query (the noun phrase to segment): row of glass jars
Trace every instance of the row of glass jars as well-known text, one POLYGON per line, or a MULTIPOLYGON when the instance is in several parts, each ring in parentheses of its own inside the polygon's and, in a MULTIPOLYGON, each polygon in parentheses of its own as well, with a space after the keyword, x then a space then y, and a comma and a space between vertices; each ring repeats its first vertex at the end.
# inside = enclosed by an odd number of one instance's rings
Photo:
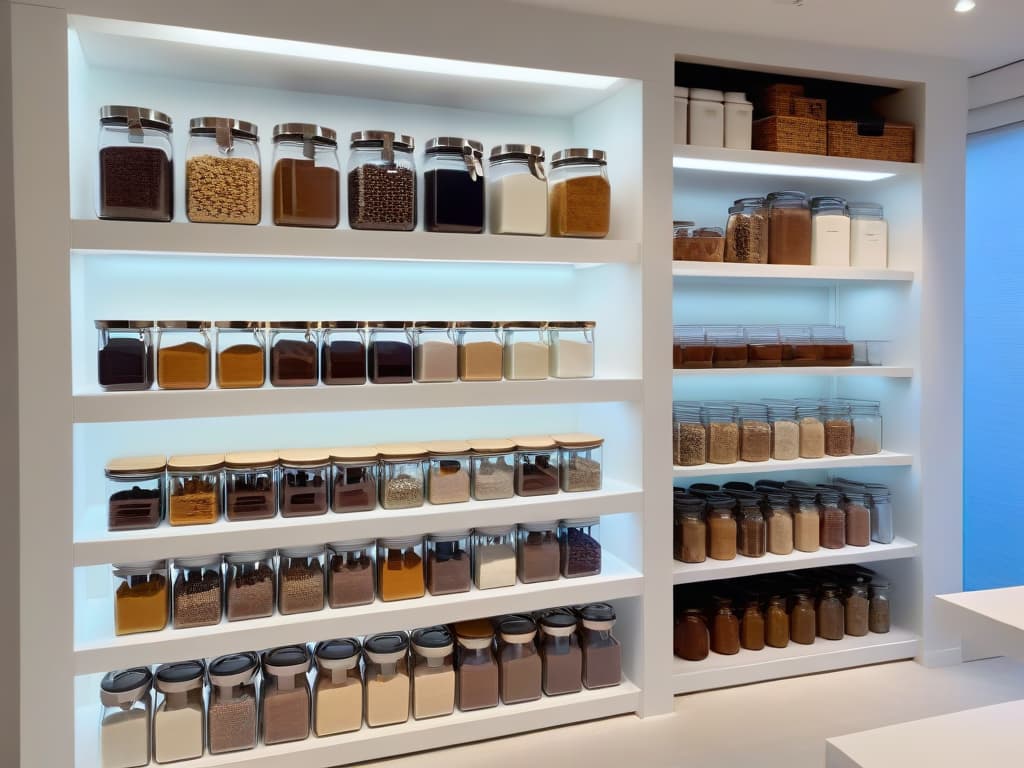
POLYGON ((295 449, 280 451, 248 451, 223 454, 130 457, 112 460, 105 467, 109 531, 154 528, 166 517, 170 525, 212 524, 223 518, 230 522, 285 517, 297 517, 341 513, 404 509, 424 505, 482 501, 601 490, 603 477, 602 438, 584 432, 511 438, 388 444, 327 449, 295 449))
POLYGON ((214 382, 219 389, 275 387, 376 384, 426 382, 482 381, 590 378, 594 376, 596 322, 590 321, 469 321, 463 322, 441 321, 277 321, 123 321, 95 320, 98 335, 97 372, 99 386, 107 391, 146 390, 155 384, 162 389, 206 389, 214 382))
MULTIPOLYGON (((850 366, 855 363, 855 343, 847 340, 844 327, 828 325, 802 326, 719 326, 675 325, 673 329, 673 368, 678 369, 690 369, 764 367, 850 366)), ((865 352, 868 342, 862 342, 865 352)))
POLYGON ((771 459, 784 461, 821 458, 825 456, 873 455, 882 452, 882 419, 879 402, 853 399, 817 400, 766 400, 759 403, 740 403, 721 401, 699 403, 683 401, 673 402, 673 457, 675 466, 698 466, 706 463, 723 465, 741 462, 761 462, 771 459))
POLYGON ((310 736, 325 737, 356 731, 364 725, 377 727, 453 714, 454 710, 473 711, 570 693, 618 685, 621 680, 621 648, 612 631, 617 619, 613 606, 597 602, 574 610, 558 609, 537 615, 475 620, 405 632, 385 632, 364 639, 344 638, 273 648, 262 653, 246 652, 220 656, 207 665, 201 660, 122 670, 107 673, 100 683, 99 764, 105 768, 127 768, 199 758, 206 752, 217 755, 302 740, 310 736))

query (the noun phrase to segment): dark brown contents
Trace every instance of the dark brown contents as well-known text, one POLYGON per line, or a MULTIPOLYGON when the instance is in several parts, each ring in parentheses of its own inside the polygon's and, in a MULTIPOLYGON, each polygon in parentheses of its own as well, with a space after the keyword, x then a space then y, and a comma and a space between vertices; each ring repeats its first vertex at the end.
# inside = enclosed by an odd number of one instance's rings
POLYGON ((748 367, 779 367, 782 363, 782 344, 748 344, 747 349, 748 363, 748 367))
POLYGON ((185 571, 180 572, 175 579, 173 594, 173 624, 175 628, 184 628, 206 626, 219 623, 221 619, 222 593, 222 582, 219 570, 203 569, 201 573, 191 572, 186 576, 185 571))
POLYGON ((766 551, 766 527, 764 519, 760 514, 745 514, 740 520, 738 528, 737 550, 738 554, 748 557, 762 557, 766 551))
POLYGON ((282 559, 280 570, 279 601, 279 609, 282 614, 290 614, 322 610, 324 601, 324 574, 319 561, 313 560, 308 563, 302 557, 292 559, 282 559))
POLYGON ((141 339, 129 338, 114 338, 108 340, 105 346, 98 350, 98 379, 100 386, 106 389, 121 390, 149 389, 152 385, 154 373, 152 348, 147 346, 141 339))
POLYGON ((161 522, 161 494, 159 489, 146 490, 134 485, 130 490, 118 491, 110 496, 108 506, 108 530, 124 530, 143 529, 156 527, 161 522))
POLYGON ((869 616, 869 628, 870 632, 883 634, 890 632, 890 603, 888 599, 880 598, 875 596, 870 599, 869 616))
POLYGON ((807 645, 814 643, 816 635, 816 617, 814 608, 810 601, 795 603, 790 614, 790 638, 792 642, 807 645))
POLYGON ((771 427, 769 423, 751 420, 743 420, 740 431, 741 447, 741 460, 751 462, 767 461, 771 456, 771 427))
POLYGON ((758 651, 764 648, 766 641, 766 630, 764 617, 759 607, 755 606, 747 606, 743 616, 741 626, 741 646, 747 650, 758 651))
POLYGON ((713 349, 713 367, 718 368, 739 368, 746 367, 748 362, 746 345, 716 345, 713 349))
POLYGON ((557 468, 550 464, 548 456, 538 456, 532 462, 524 458, 519 466, 516 476, 516 494, 522 496, 532 496, 557 493, 559 485, 557 468))
POLYGON ((228 577, 226 595, 227 615, 228 621, 243 620, 271 616, 274 611, 274 572, 267 564, 259 564, 255 569, 249 568, 233 578, 228 577))
POLYGON ((518 577, 520 582, 527 583, 556 580, 559 576, 560 562, 560 550, 556 532, 552 531, 530 531, 519 546, 518 577))
POLYGON ((562 542, 561 551, 561 568, 563 576, 568 578, 583 576, 596 575, 601 572, 601 544, 581 528, 570 525, 562 542))
POLYGON ((374 572, 372 559, 368 557, 352 557, 353 553, 345 553, 344 558, 340 555, 334 555, 331 560, 328 602, 331 608, 339 608, 369 604, 374 601, 374 572))
POLYGON ((366 349, 364 344, 358 341, 349 341, 341 340, 322 345, 322 376, 324 384, 335 385, 344 385, 365 384, 367 376, 366 349))
POLYGON ((822 548, 833 549, 839 549, 845 546, 846 523, 843 511, 835 506, 827 505, 822 508, 820 515, 820 534, 819 543, 822 548))
POLYGON ((811 212, 807 209, 775 207, 770 209, 769 228, 769 242, 768 259, 770 264, 811 265, 811 212))
POLYGON ((327 510, 327 487, 322 470, 307 470, 291 468, 285 468, 282 475, 283 493, 281 508, 281 517, 295 517, 325 514, 327 510))
POLYGON ((867 507, 859 503, 850 502, 846 506, 846 544, 852 546, 868 546, 870 542, 870 512, 867 507))
POLYGON ((424 174, 425 207, 425 231, 479 233, 483 231, 484 223, 485 198, 483 177, 478 174, 474 180, 467 171, 454 169, 440 169, 428 171, 424 174))
POLYGON ((543 691, 548 696, 579 692, 582 687, 582 652, 578 645, 570 642, 571 638, 547 638, 543 647, 543 691))
POLYGON ((845 615, 842 603, 836 596, 822 598, 817 607, 817 633, 819 637, 830 640, 840 640, 844 637, 845 625, 845 615))
POLYGON ((822 355, 822 349, 820 345, 807 342, 808 343, 784 343, 782 347, 782 365, 798 367, 805 366, 815 366, 820 364, 822 355))
POLYGON ((107 147, 99 151, 99 219, 114 219, 158 221, 170 221, 173 217, 173 200, 172 187, 173 173, 171 161, 162 149, 142 146, 107 147))
POLYGON ((783 604, 771 604, 768 608, 765 623, 765 643, 770 647, 785 648, 790 640, 790 628, 789 617, 783 604))
POLYGON ((829 456, 845 456, 850 455, 852 448, 852 426, 850 421, 845 419, 829 419, 824 422, 825 432, 825 453, 829 456))
POLYGON ((708 628, 704 618, 698 611, 689 611, 683 616, 678 618, 675 624, 674 639, 674 655, 689 661, 702 661, 710 654, 710 638, 708 628))
POLYGON ((427 587, 431 595, 443 595, 470 591, 471 585, 471 566, 469 552, 459 548, 457 542, 437 542, 434 550, 429 552, 427 562, 427 587))
POLYGON ((208 716, 208 727, 209 747, 211 754, 216 754, 252 748, 256 746, 257 734, 257 706, 255 686, 251 684, 240 686, 238 694, 233 697, 222 695, 217 688, 212 688, 208 716))
POLYGON ((348 205, 350 226, 354 229, 367 229, 412 231, 415 227, 416 217, 416 176, 411 169, 394 166, 380 166, 364 163, 348 173, 348 205))
POLYGON ((733 655, 739 652, 740 646, 740 629, 738 620, 731 610, 723 609, 717 612, 713 618, 711 630, 711 650, 718 654, 733 655))
POLYGON ((621 647, 617 642, 605 645, 595 646, 588 646, 583 652, 583 683, 586 688, 593 689, 618 685, 621 681, 621 647))
POLYGON ((271 351, 270 370, 270 378, 272 386, 312 386, 317 384, 317 344, 312 341, 281 339, 275 342, 271 351))
POLYGON ((269 745, 277 743, 300 740, 308 737, 310 728, 310 697, 308 689, 304 687, 298 687, 287 690, 280 690, 275 686, 265 695, 262 712, 264 743, 269 745))
POLYGON ((459 710, 468 711, 497 706, 499 699, 499 672, 497 663, 490 657, 490 652, 486 650, 486 656, 472 658, 472 662, 462 661, 457 678, 457 697, 459 710))
POLYGON ((845 635, 859 637, 867 635, 869 631, 869 601, 866 596, 851 594, 846 598, 845 613, 845 635))
POLYGON ((822 345, 822 364, 828 366, 849 366, 853 364, 853 343, 827 343, 822 345))
POLYGON ((342 513, 366 511, 372 511, 376 505, 377 489, 373 471, 370 467, 363 467, 356 466, 340 468, 335 475, 336 480, 334 486, 332 507, 334 512, 342 513))
POLYGON ((268 474, 248 473, 244 474, 236 474, 228 480, 227 505, 226 514, 227 520, 246 520, 270 518, 276 514, 276 501, 272 481, 268 474))
POLYGON ((673 347, 673 367, 677 369, 704 369, 713 367, 714 346, 708 345, 699 345, 675 343, 673 347))
POLYGON ((405 342, 393 341, 374 341, 369 348, 369 376, 371 382, 380 384, 397 383, 410 383, 413 379, 413 350, 411 345, 405 342))
POLYGON ((274 225, 336 228, 339 220, 339 189, 340 175, 336 169, 323 166, 317 167, 313 159, 279 159, 274 168, 274 225))
POLYGON ((539 654, 532 653, 518 658, 507 658, 502 660, 500 669, 501 698, 503 703, 508 704, 537 700, 542 696, 542 662, 539 654))

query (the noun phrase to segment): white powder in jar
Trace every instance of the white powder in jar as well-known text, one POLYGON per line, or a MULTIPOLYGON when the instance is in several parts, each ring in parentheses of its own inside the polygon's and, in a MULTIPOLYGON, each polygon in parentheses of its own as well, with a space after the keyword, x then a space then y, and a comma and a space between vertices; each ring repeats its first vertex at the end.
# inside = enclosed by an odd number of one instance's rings
POLYGON ((149 711, 142 709, 133 709, 126 711, 117 711, 102 720, 100 736, 101 762, 102 768, 134 768, 148 764, 150 757, 149 732, 149 711))
POLYGON ((546 181, 537 178, 531 173, 526 172, 507 175, 489 182, 487 203, 490 213, 490 229, 493 234, 502 234, 544 235, 547 231, 548 217, 548 193, 546 181))
POLYGON ((594 347, 592 343, 576 341, 565 339, 559 339, 550 345, 549 356, 550 375, 556 378, 590 378, 594 376, 594 347))
POLYGON ((504 374, 506 379, 513 380, 536 380, 549 378, 549 359, 548 344, 541 342, 523 341, 513 343, 505 347, 504 362, 504 374))
POLYGON ((507 544, 494 544, 477 548, 474 561, 476 587, 480 589, 514 586, 516 582, 516 561, 514 548, 507 544))
POLYGON ((165 701, 158 709, 154 718, 154 756, 157 762, 164 763, 201 757, 203 753, 203 704, 199 701, 190 701, 183 706, 168 710, 165 701))

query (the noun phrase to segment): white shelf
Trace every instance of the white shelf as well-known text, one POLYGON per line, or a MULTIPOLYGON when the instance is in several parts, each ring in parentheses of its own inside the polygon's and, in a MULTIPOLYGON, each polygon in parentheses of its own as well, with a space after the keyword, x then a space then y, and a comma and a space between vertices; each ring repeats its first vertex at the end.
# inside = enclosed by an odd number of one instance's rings
POLYGON ((690 467, 674 466, 673 473, 674 478, 696 478, 721 475, 767 474, 821 469, 832 470, 865 467, 912 466, 914 457, 906 453, 883 451, 878 454, 864 456, 826 457, 819 459, 800 459, 789 461, 779 461, 772 459, 762 462, 741 462, 733 464, 706 464, 690 467))
POLYGON ((895 627, 887 634, 869 634, 863 637, 846 637, 838 642, 818 638, 812 645, 789 644, 786 648, 765 648, 760 651, 740 650, 738 654, 728 656, 711 653, 703 662, 691 662, 674 657, 672 669, 674 689, 677 694, 720 688, 794 676, 911 658, 917 655, 919 647, 919 637, 912 632, 895 627))
POLYGON ((639 243, 632 241, 580 238, 561 238, 482 234, 478 235, 422 232, 398 232, 290 227, 198 224, 185 222, 157 223, 89 220, 71 220, 72 252, 109 254, 116 253, 139 254, 228 256, 232 257, 323 258, 370 260, 559 264, 584 265, 638 262, 639 243))
POLYGON ((915 279, 914 272, 905 270, 845 268, 785 265, 673 261, 673 277, 681 279, 694 279, 730 283, 735 281, 750 282, 766 281, 770 283, 795 282, 810 286, 827 286, 839 282, 859 281, 863 282, 908 283, 915 279))
POLYGON ((724 376, 794 376, 912 378, 913 374, 913 367, 891 366, 810 366, 804 367, 734 368, 686 369, 673 369, 673 376, 686 378, 709 376, 715 377, 724 376))
POLYGON ((809 179, 818 178, 857 181, 876 181, 897 176, 919 176, 921 168, 920 164, 757 150, 743 150, 687 145, 675 145, 673 149, 674 166, 682 170, 762 176, 788 177, 809 179))
MULTIPOLYGON (((640 513, 643 503, 643 492, 635 487, 605 481, 603 491, 571 493, 444 505, 426 505, 420 508, 343 514, 330 513, 316 517, 282 518, 234 523, 221 520, 211 525, 177 527, 165 525, 155 529, 115 533, 104 529, 80 530, 74 544, 74 565, 83 566, 297 546, 334 541, 421 534, 437 531, 472 528, 481 524, 498 525, 625 513, 640 513)), ((102 525, 106 518, 105 509, 90 509, 90 520, 102 525)))
POLYGON ((758 559, 740 556, 728 561, 707 560, 703 563, 693 564, 674 562, 673 584, 689 584, 724 579, 844 564, 858 564, 917 557, 919 549, 917 543, 898 537, 891 544, 885 545, 872 542, 866 547, 847 546, 839 550, 820 549, 816 552, 806 552, 794 551, 791 555, 783 556, 768 553, 758 559))

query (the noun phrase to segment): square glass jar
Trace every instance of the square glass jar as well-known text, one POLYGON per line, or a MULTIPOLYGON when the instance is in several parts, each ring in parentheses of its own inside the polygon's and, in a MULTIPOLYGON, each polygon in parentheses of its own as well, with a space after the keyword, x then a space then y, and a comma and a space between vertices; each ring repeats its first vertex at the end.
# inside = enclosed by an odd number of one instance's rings
POLYGON ((457 339, 452 323, 447 321, 421 321, 413 324, 414 360, 414 379, 418 382, 454 382, 458 377, 458 350, 457 339))
POLYGON ((283 615, 320 611, 324 606, 324 546, 319 546, 285 548, 279 551, 278 588, 278 611, 283 615))
POLYGON ((318 365, 319 351, 319 323, 303 321, 276 321, 269 323, 270 343, 270 361, 269 368, 271 385, 275 387, 302 387, 315 386, 319 379, 318 365))
POLYGON ((167 460, 168 519, 171 526, 211 524, 220 520, 223 503, 222 496, 222 483, 225 460, 223 454, 196 454, 172 456, 167 460))
POLYGON ((424 541, 421 536, 410 536, 381 539, 377 542, 377 553, 378 587, 380 599, 386 602, 419 598, 425 594, 425 582, 423 557, 424 541))
POLYGON ((223 593, 222 556, 216 555, 187 558, 176 558, 173 563, 172 620, 175 629, 181 629, 208 626, 219 624, 222 617, 223 593))
POLYGON ((206 389, 211 385, 212 349, 210 334, 211 322, 186 320, 182 321, 158 321, 157 383, 160 389, 206 389))
POLYGON ((431 595, 441 595, 468 592, 472 583, 471 569, 470 530, 461 530, 427 535, 426 543, 427 553, 426 568, 427 588, 431 595))
POLYGON ((569 578, 600 575, 602 566, 602 549, 599 535, 600 519, 594 517, 560 521, 559 530, 559 538, 561 550, 561 569, 563 577, 569 578))
POLYGON ((367 362, 366 323, 362 321, 321 321, 321 364, 320 368, 321 380, 325 385, 358 385, 365 384, 367 380, 367 362))
POLYGON ((475 529, 472 537, 473 547, 474 582, 478 590, 514 586, 516 582, 516 526, 494 526, 475 529))
POLYGON ((225 518, 230 522, 249 520, 268 519, 276 516, 278 508, 278 453, 271 451, 248 451, 228 453, 225 457, 225 518))
POLYGON ((455 323, 458 345, 458 376, 461 381, 500 381, 503 376, 503 340, 500 323, 491 321, 464 321, 455 323))
POLYGON ((336 513, 364 512, 373 510, 377 507, 378 471, 378 448, 374 446, 334 447, 330 452, 332 478, 331 491, 331 510, 336 513))
POLYGON ((222 389, 259 388, 264 386, 266 379, 266 332, 265 323, 258 321, 217 321, 215 325, 217 332, 217 386, 222 389))
POLYGON ((282 517, 301 517, 327 514, 329 502, 330 452, 326 449, 289 449, 280 452, 280 509, 282 517))
POLYGON ((545 380, 550 376, 547 324, 542 321, 516 321, 502 323, 504 348, 503 355, 504 377, 509 380, 545 380))
POLYGON ((107 391, 126 391, 151 389, 154 381, 154 351, 152 341, 153 322, 148 320, 96 320, 95 325, 98 332, 97 379, 101 388, 107 391))
POLYGON ((332 608, 342 608, 369 604, 374 601, 375 589, 375 539, 366 539, 343 542, 334 542, 327 545, 327 593, 328 605, 332 608))
POLYGON ((470 444, 462 441, 434 441, 424 445, 429 452, 427 494, 430 504, 444 504, 466 502, 470 497, 470 444))
POLYGON ((379 499, 382 509, 403 509, 423 506, 425 496, 424 463, 428 456, 428 452, 424 446, 412 443, 378 445, 380 457, 379 480, 379 499))
POLYGON ((559 447, 559 470, 561 491, 568 492, 598 491, 602 486, 602 452, 603 438, 585 433, 566 433, 552 436, 559 447))
POLYGON ((472 473, 471 495, 474 500, 483 501, 512 498, 515 493, 515 442, 504 439, 492 439, 490 440, 470 440, 469 444, 472 451, 470 458, 472 473))
POLYGON ((552 437, 545 435, 510 438, 516 445, 515 486, 516 494, 523 497, 555 494, 559 491, 558 452, 557 444, 552 437))
POLYGON ((108 531, 148 529, 157 527, 163 519, 164 501, 164 479, 166 460, 164 456, 145 456, 110 460, 105 467, 106 487, 108 498, 108 531))
POLYGON ((392 384, 409 383, 413 381, 414 364, 412 323, 405 321, 372 321, 368 323, 369 332, 368 351, 368 370, 370 382, 376 384, 392 384))
POLYGON ((228 621, 235 621, 273 616, 276 599, 276 574, 274 550, 248 552, 230 553, 225 556, 225 610, 228 621))
POLYGON ((170 611, 167 561, 161 560, 139 563, 113 565, 114 591, 114 631, 117 636, 146 632, 158 631, 166 628, 170 611))
POLYGON ((548 328, 549 370, 551 377, 560 379, 583 378, 593 378, 595 371, 595 331, 596 323, 592 321, 550 322, 548 328))

